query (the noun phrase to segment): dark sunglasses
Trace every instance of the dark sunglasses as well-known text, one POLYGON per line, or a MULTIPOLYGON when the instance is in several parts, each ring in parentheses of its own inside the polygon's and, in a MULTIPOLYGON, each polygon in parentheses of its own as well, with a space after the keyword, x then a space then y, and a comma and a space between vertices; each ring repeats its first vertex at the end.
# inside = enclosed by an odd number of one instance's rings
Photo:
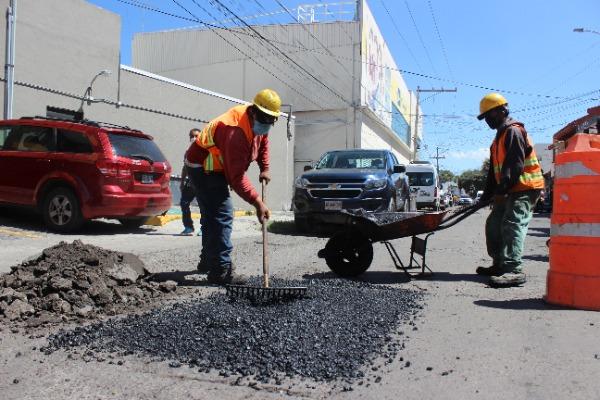
POLYGON ((265 124, 273 125, 277 120, 277 117, 272 116, 267 114, 260 111, 256 111, 258 112, 255 112, 255 117, 258 122, 265 124))

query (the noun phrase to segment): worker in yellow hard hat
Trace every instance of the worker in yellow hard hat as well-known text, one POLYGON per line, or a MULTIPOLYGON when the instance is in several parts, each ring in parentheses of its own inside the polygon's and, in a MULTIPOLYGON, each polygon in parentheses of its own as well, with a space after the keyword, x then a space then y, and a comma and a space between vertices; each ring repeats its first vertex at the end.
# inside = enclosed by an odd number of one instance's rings
POLYGON ((243 199, 255 207, 260 223, 270 218, 270 212, 245 173, 251 162, 256 161, 260 169, 259 180, 268 184, 271 179, 269 171, 269 149, 268 132, 280 116, 281 100, 278 94, 270 89, 264 89, 257 93, 252 104, 235 106, 208 123, 187 150, 185 158, 185 164, 188 174, 196 191, 202 217, 202 246, 198 270, 208 274, 208 282, 218 284, 241 284, 246 280, 241 276, 235 274, 231 259, 232 246, 231 239, 233 216, 233 208, 229 186, 243 199))
POLYGON ((492 267, 478 267, 476 273, 490 277, 489 285, 493 287, 506 287, 522 285, 526 280, 526 276, 523 272, 522 261, 524 242, 535 205, 544 186, 544 181, 540 165, 535 152, 532 140, 525 129, 524 124, 510 117, 507 100, 499 93, 490 93, 481 99, 478 120, 484 119, 490 128, 498 131, 490 148, 490 164, 485 190, 479 201, 486 202, 493 200, 492 210, 486 221, 486 241, 488 253, 492 259, 492 267))

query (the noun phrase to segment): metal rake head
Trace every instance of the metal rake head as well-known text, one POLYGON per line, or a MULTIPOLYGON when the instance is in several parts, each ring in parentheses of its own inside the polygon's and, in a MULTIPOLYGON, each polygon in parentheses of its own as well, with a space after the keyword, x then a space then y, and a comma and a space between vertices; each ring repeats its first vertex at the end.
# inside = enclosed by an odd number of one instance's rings
POLYGON ((256 286, 232 285, 226 285, 226 294, 231 298, 244 298, 254 300, 289 300, 303 298, 307 292, 307 287, 268 287, 268 288, 256 286))

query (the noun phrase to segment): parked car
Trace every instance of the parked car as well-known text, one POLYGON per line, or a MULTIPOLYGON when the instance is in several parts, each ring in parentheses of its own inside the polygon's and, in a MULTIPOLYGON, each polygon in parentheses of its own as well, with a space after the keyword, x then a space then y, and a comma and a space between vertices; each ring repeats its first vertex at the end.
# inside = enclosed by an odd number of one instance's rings
POLYGON ((335 223, 340 221, 339 211, 343 209, 363 209, 367 211, 398 211, 401 200, 398 196, 404 176, 405 167, 399 164, 397 159, 391 151, 387 150, 350 149, 331 151, 324 154, 314 168, 308 167, 306 171, 296 178, 294 195, 292 200, 296 227, 302 231, 306 231, 315 222, 335 223))
POLYGON ((416 196, 416 204, 418 209, 428 207, 426 208, 440 209, 440 193, 438 177, 436 168, 427 161, 414 161, 406 166, 406 174, 409 178, 409 183, 412 194, 416 196))
POLYGON ((466 195, 461 195, 458 201, 458 205, 471 205, 475 202, 474 201, 470 196, 466 195))
POLYGON ((480 202, 479 201, 484 192, 483 190, 480 190, 476 192, 476 196, 474 201, 476 202, 480 202))
POLYGON ((167 211, 171 205, 171 193, 169 187, 171 167, 151 136, 133 129, 88 121, 72 121, 37 117, 33 118, 25 117, 20 119, 0 121, 0 186, 0 203, 32 207, 40 212, 47 226, 53 231, 68 232, 78 229, 85 220, 96 218, 115 218, 128 227, 139 227, 147 218, 167 211))

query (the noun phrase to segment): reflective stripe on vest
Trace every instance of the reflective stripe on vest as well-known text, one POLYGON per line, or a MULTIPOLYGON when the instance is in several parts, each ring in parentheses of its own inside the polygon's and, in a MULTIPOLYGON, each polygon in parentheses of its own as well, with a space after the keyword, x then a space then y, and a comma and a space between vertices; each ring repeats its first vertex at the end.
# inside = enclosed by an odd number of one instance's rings
POLYGON ((499 183, 503 164, 506 157, 505 140, 507 130, 512 126, 517 126, 522 134, 524 134, 528 145, 532 148, 531 153, 524 159, 524 169, 522 173, 519 177, 518 183, 508 190, 512 193, 515 192, 544 188, 544 180, 541 168, 531 141, 529 137, 518 124, 513 124, 508 126, 502 134, 492 144, 491 149, 494 175, 497 183, 499 183))
POLYGON ((249 105, 241 105, 232 108, 220 116, 214 119, 207 124, 196 139, 196 144, 201 147, 207 150, 209 153, 203 163, 203 167, 206 172, 218 172, 223 171, 223 159, 219 149, 215 146, 214 137, 218 127, 223 125, 241 128, 247 140, 252 143, 254 135, 252 130, 247 112, 249 105))
POLYGON ((600 223, 567 223, 563 224, 551 224, 550 236, 565 236, 588 237, 596 237, 600 238, 600 223))

